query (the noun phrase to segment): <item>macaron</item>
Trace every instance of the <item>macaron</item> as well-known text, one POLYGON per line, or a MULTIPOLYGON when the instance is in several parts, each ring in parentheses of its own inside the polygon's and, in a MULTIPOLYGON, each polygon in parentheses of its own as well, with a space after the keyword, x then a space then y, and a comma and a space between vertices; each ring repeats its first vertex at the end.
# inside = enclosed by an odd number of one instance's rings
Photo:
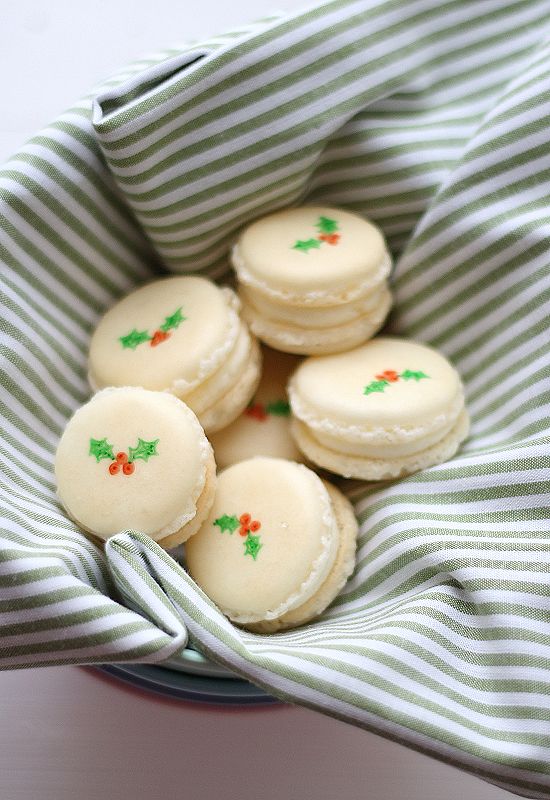
POLYGON ((231 424, 210 437, 218 467, 222 469, 236 463, 258 455, 262 455, 301 461, 301 455, 290 433, 290 407, 286 390, 286 385, 290 375, 298 365, 299 359, 295 356, 263 347, 262 352, 262 377, 256 393, 241 415, 231 424))
POLYGON ((194 580, 231 620, 252 630, 267 632, 289 628, 304 624, 320 614, 336 596, 353 570, 358 526, 349 502, 337 489, 324 483, 314 472, 303 465, 281 459, 257 457, 231 466, 219 475, 215 498, 210 514, 199 531, 185 546, 186 567, 194 580))
POLYGON ((133 387, 107 388, 98 393, 71 417, 59 442, 55 459, 55 473, 59 500, 70 518, 95 541, 105 541, 111 536, 128 528, 144 532, 165 548, 174 547, 193 535, 207 516, 213 503, 216 480, 216 469, 212 449, 194 413, 174 395, 133 387))
POLYGON ((444 356, 424 344, 398 338, 380 337, 346 353, 305 359, 289 381, 289 395, 292 412, 291 432, 300 449, 312 463, 345 477, 376 481, 389 479, 412 473, 447 460, 452 457, 468 434, 469 422, 460 375, 444 356))
POLYGON ((321 354, 339 352, 352 348, 371 338, 381 327, 391 306, 391 297, 387 281, 392 264, 383 235, 377 227, 367 220, 351 212, 328 207, 310 206, 280 211, 255 221, 243 230, 232 251, 232 262, 236 270, 244 316, 254 334, 273 348, 296 354, 321 354))
POLYGON ((193 276, 178 276, 157 280, 133 291, 112 307, 100 321, 91 339, 89 358, 89 380, 94 391, 109 386, 138 386, 151 390, 169 392, 185 402, 196 414, 205 430, 209 433, 222 428, 238 416, 250 401, 260 379, 261 357, 258 344, 239 315, 239 300, 230 288, 221 288, 205 278, 193 276))

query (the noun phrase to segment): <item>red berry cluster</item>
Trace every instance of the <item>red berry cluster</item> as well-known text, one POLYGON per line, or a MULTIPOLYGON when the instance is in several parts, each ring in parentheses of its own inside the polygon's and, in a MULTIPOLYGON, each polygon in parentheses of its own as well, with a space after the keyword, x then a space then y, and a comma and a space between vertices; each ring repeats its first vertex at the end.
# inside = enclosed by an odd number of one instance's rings
POLYGON ((247 536, 249 532, 253 533, 257 531, 261 528, 261 523, 256 520, 252 520, 250 513, 243 513, 239 518, 240 526, 239 532, 241 536, 247 536))
POLYGON ((399 380, 399 375, 396 371, 392 370, 385 370, 385 371, 375 376, 377 380, 385 380, 389 382, 395 382, 399 380))
POLYGON ((325 234, 319 234, 318 239, 331 245, 336 245, 340 238, 340 234, 336 233, 330 233, 325 234))
POLYGON ((150 346, 155 347, 166 340, 170 337, 170 333, 159 329, 157 329, 153 334, 150 340, 150 346))
POLYGON ((264 406, 262 403, 255 403, 250 405, 246 408, 244 413, 248 416, 255 419, 259 421, 265 421, 268 416, 264 406))
POLYGON ((132 475, 135 470, 135 464, 129 461, 126 453, 121 451, 116 454, 116 459, 109 465, 108 470, 111 475, 116 475, 122 468, 122 473, 127 476, 132 475))

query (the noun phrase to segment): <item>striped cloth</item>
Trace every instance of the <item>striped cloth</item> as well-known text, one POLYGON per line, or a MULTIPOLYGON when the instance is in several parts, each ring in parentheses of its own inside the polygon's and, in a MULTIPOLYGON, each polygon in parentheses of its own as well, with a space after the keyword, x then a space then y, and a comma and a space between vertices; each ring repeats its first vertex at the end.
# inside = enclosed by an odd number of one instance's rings
POLYGON ((5 514, 0 539, 0 667, 103 662, 160 662, 181 652, 190 633, 205 653, 273 693, 384 735, 529 797, 550 797, 550 390, 550 122, 549 0, 335 0, 301 14, 269 19, 197 46, 153 55, 103 85, 34 138, 13 157, 1 174, 0 243, 3 291, 3 469, 0 500, 5 514), (114 300, 159 270, 225 272, 229 245, 242 223, 276 208, 305 201, 341 205, 369 216, 383 228, 395 257, 393 331, 436 345, 455 363, 464 378, 473 424, 471 437, 454 460, 405 479, 377 485, 348 484, 362 526, 357 568, 345 590, 321 620, 302 629, 272 636, 252 635, 232 627, 167 554, 139 532, 120 532, 101 554, 66 518, 56 502, 52 465, 57 440, 70 414, 87 399, 86 354, 91 329, 114 300))

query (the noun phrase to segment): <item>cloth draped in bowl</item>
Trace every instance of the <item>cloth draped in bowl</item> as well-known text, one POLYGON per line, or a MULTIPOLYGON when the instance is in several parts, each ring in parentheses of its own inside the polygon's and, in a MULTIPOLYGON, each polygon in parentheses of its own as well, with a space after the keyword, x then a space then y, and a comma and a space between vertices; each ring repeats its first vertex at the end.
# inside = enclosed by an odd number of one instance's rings
POLYGON ((181 652, 189 633, 214 658, 273 693, 402 742, 528 797, 550 796, 550 527, 549 522, 550 254, 550 9, 546 1, 336 0, 300 14, 266 20, 192 48, 160 53, 109 81, 21 148, 2 171, 0 241, 4 298, 2 531, 0 535, 0 668, 73 663, 160 662, 181 652), (242 223, 282 206, 306 202, 340 205, 367 215, 382 227, 395 256, 393 332, 434 344, 454 362, 464 379, 473 425, 470 439, 452 461, 407 478, 379 485, 347 484, 362 525, 356 572, 338 599, 317 623, 276 636, 256 636, 232 627, 168 554, 139 532, 120 532, 101 553, 68 521, 56 501, 52 465, 57 440, 69 416, 88 396, 86 357, 89 336, 101 313, 126 291, 163 269, 223 274, 231 242, 242 223))

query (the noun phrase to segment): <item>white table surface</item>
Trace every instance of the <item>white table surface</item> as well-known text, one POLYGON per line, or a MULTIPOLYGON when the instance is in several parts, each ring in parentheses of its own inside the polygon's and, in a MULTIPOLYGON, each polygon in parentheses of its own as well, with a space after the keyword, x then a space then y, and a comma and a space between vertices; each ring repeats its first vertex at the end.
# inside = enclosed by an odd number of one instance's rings
POLYGON ((0 674, 0 799, 5 800, 250 800, 465 800, 505 800, 510 794, 384 739, 308 710, 287 705, 260 709, 221 709, 165 699, 130 688, 89 668, 57 667, 0 674))
MULTIPOLYGON (((148 799, 229 800, 360 800, 505 800, 510 794, 400 746, 315 713, 294 707, 219 710, 160 698, 123 686, 91 669, 64 667, 0 673, 0 800, 144 800, 148 799)), ((0 0, 2 108, 0 119, 0 163, 43 126, 104 77, 146 53, 184 41, 214 34, 269 13, 275 6, 271 0, 159 0, 140 3, 129 0, 0 0)), ((292 10, 303 7, 301 0, 281 0, 275 7, 292 10)))

